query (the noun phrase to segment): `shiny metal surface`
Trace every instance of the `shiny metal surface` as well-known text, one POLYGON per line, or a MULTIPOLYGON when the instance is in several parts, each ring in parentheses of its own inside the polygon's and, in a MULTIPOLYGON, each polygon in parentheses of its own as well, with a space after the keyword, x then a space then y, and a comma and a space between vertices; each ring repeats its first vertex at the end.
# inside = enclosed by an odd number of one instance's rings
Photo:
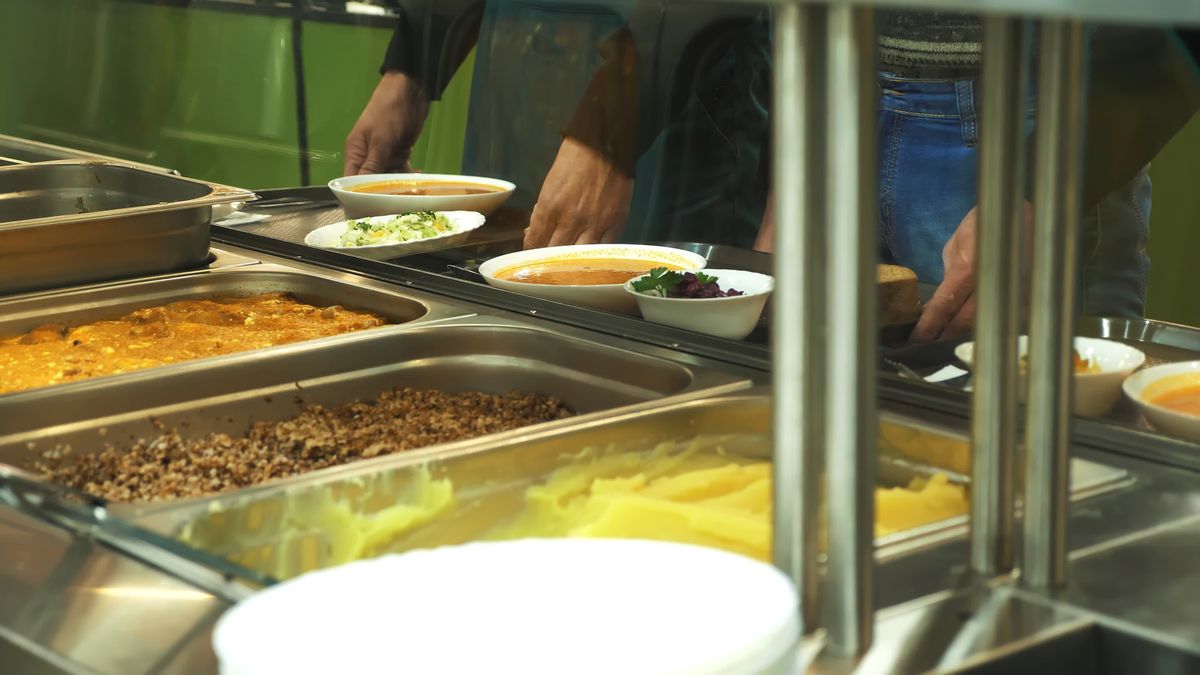
POLYGON ((1028 79, 1028 31, 1024 21, 1008 17, 986 17, 984 24, 981 111, 978 260, 975 379, 972 406, 971 570, 985 578, 1011 570, 1014 556, 1015 471, 1018 445, 1018 304, 1021 274, 1020 253, 1024 227, 1023 184, 1024 110, 1028 79))
POLYGON ((88 673, 215 672, 215 657, 205 643, 212 623, 230 604, 168 574, 88 538, 78 536, 8 507, 0 507, 0 606, 0 669, 7 673, 88 673))
MULTIPOLYGON (((87 393, 106 389, 108 383, 130 383, 135 386, 154 387, 154 382, 171 372, 196 373, 214 364, 225 363, 252 370, 261 366, 259 360, 269 353, 312 353, 324 346, 344 341, 355 342, 381 332, 394 332, 411 322, 429 322, 471 314, 469 306, 415 292, 401 292, 391 286, 352 276, 344 279, 303 272, 274 265, 250 265, 68 292, 25 296, 0 303, 0 335, 16 335, 49 321, 74 325, 120 316, 134 309, 193 298, 273 292, 289 292, 301 300, 320 305, 336 304, 377 312, 398 324, 264 350, 238 353, 133 372, 0 395, 0 435, 64 420, 123 411, 120 399, 87 393), (65 403, 69 400, 83 401, 75 409, 65 403)), ((164 391, 162 402, 185 400, 212 392, 212 386, 230 386, 198 379, 190 390, 164 391)))
MULTIPOLYGON (((216 361, 203 367, 61 393, 51 399, 54 411, 17 408, 0 439, 0 463, 31 469, 44 452, 66 443, 77 453, 96 452, 108 445, 123 447, 136 438, 158 437, 163 428, 176 429, 186 439, 214 432, 241 435, 255 422, 289 419, 307 405, 330 406, 371 399, 394 386, 502 394, 515 390, 556 396, 577 413, 588 414, 651 401, 658 407, 699 395, 742 388, 750 383, 743 378, 716 370, 685 366, 616 347, 570 338, 514 320, 497 317, 466 317, 397 331, 374 331, 314 348, 270 350, 250 359, 216 361)), ((550 425, 571 425, 579 420, 570 418, 550 425)), ((124 512, 137 507, 113 506, 124 512)), ((506 433, 506 439, 525 432, 506 433)))
MULTIPOLYGON (((830 531, 828 560, 829 590, 824 624, 829 636, 829 648, 834 654, 852 655, 864 652, 870 645, 873 626, 873 578, 872 535, 874 519, 874 477, 875 425, 862 423, 876 418, 875 364, 878 318, 875 304, 877 240, 877 168, 875 143, 878 105, 877 99, 874 20, 871 8, 832 6, 827 14, 826 97, 827 130, 825 216, 827 230, 826 325, 828 372, 837 376, 826 377, 825 457, 830 531)), ((783 349, 800 347, 776 344, 776 354, 783 349)))
POLYGON ((144 170, 165 173, 177 173, 172 170, 162 167, 79 150, 4 134, 0 134, 0 156, 14 163, 22 163, 45 162, 65 160, 98 160, 134 166, 144 170))
POLYGON ((1034 207, 1035 211, 1028 378, 1029 382, 1026 435, 1025 511, 1022 567, 1023 581, 1036 588, 1058 587, 1065 583, 1067 501, 1072 398, 1074 379, 1072 354, 1075 317, 1076 271, 1079 265, 1078 240, 1082 183, 1086 35, 1080 21, 1044 21, 1040 26, 1034 207))
POLYGON ((772 326, 774 343, 773 418, 782 422, 771 427, 774 444, 773 563, 793 579, 799 594, 802 633, 820 627, 817 558, 820 527, 820 476, 824 446, 825 344, 822 332, 825 321, 825 238, 822 184, 824 148, 822 138, 824 112, 822 94, 825 90, 824 63, 826 10, 822 7, 782 6, 775 20, 775 103, 780 112, 774 117, 779 144, 774 155, 776 182, 786 187, 774 190, 774 211, 777 222, 776 249, 782 259, 808 261, 803 265, 783 265, 776 270, 775 319, 772 326), (800 123, 805 131, 793 134, 780 128, 800 123), (804 87, 793 86, 798 81, 806 82, 804 87))
POLYGON ((254 198, 250 192, 103 161, 67 161, 0 167, 0 281, 0 295, 119 278, 127 278, 201 266, 208 255, 211 205, 254 198))

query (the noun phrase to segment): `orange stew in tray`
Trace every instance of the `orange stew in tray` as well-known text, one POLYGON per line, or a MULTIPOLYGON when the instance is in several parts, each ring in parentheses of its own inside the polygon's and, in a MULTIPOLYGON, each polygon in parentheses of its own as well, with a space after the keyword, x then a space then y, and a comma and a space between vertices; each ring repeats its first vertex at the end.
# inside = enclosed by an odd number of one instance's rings
POLYGON ((186 300, 165 305, 138 309, 118 318, 72 327, 61 324, 46 324, 19 335, 0 339, 0 394, 101 376, 121 373, 178 362, 292 343, 380 326, 389 322, 380 315, 336 306, 320 307, 306 304, 282 292, 250 296, 186 300))

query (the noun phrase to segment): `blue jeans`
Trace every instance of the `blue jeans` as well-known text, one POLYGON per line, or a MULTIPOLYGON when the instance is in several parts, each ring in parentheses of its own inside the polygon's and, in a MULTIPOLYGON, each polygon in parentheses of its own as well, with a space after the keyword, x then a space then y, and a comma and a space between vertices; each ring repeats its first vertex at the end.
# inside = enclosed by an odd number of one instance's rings
MULTIPOLYGON (((878 127, 879 157, 879 196, 881 259, 913 268, 923 282, 939 283, 943 278, 942 249, 965 215, 977 202, 977 151, 979 132, 974 80, 912 80, 884 73, 880 75, 881 100, 878 127)), ((1081 226, 1081 308, 1086 315, 1136 317, 1143 316, 1149 261, 1146 251, 1150 205, 1150 183, 1146 170, 1088 212, 1081 226)))

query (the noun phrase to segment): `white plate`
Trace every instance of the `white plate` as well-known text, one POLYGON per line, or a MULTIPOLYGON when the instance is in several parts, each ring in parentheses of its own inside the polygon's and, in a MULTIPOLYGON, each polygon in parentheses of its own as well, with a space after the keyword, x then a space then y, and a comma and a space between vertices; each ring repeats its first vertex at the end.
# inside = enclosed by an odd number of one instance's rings
POLYGON ((402 214, 353 219, 323 226, 312 231, 305 237, 304 243, 309 246, 342 252, 377 260, 381 260, 451 248, 463 242, 473 230, 479 229, 485 222, 485 217, 480 213, 465 211, 439 212, 446 217, 452 226, 452 231, 428 238, 399 243, 376 244, 361 246, 343 246, 338 243, 341 237, 353 223, 358 221, 385 222, 402 214))
POLYGON ((388 674, 457 675, 463 674, 602 675, 633 673, 640 675, 771 675, 800 672, 796 663, 799 632, 797 593, 790 579, 769 564, 725 551, 669 542, 581 538, 473 543, 386 556, 311 573, 271 587, 236 605, 218 621, 212 637, 221 673, 228 675, 388 674))
POLYGON ((691 271, 703 269, 708 261, 703 256, 687 251, 667 247, 635 244, 585 244, 542 248, 516 252, 488 260, 479 267, 479 272, 489 285, 527 295, 574 305, 633 315, 637 313, 637 300, 624 290, 624 284, 570 285, 556 285, 515 282, 496 278, 496 274, 511 268, 538 262, 575 258, 586 259, 606 258, 647 260, 676 266, 691 271))
POLYGON ((404 173, 368 174, 339 178, 329 182, 328 186, 342 205, 348 218, 358 218, 381 215, 422 211, 473 211, 487 216, 504 204, 515 190, 515 184, 503 180, 481 177, 438 174, 404 173), (474 183, 494 187, 499 191, 473 195, 397 195, 357 192, 350 189, 364 184, 388 181, 442 181, 450 183, 474 183))

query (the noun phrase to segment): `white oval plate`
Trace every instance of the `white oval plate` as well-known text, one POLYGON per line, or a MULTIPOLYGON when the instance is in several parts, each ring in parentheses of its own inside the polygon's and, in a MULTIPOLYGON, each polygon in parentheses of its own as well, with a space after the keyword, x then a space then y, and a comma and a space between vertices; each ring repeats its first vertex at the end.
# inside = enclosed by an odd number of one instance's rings
POLYGON ((471 232, 482 226, 486 219, 481 213, 467 211, 437 212, 445 216, 453 227, 452 231, 428 238, 398 243, 374 244, 362 246, 343 246, 338 243, 341 237, 354 222, 365 221, 374 222, 383 222, 405 214, 378 216, 348 220, 320 227, 310 232, 305 238, 304 243, 309 246, 346 253, 376 260, 381 260, 451 248, 463 242, 471 232))

